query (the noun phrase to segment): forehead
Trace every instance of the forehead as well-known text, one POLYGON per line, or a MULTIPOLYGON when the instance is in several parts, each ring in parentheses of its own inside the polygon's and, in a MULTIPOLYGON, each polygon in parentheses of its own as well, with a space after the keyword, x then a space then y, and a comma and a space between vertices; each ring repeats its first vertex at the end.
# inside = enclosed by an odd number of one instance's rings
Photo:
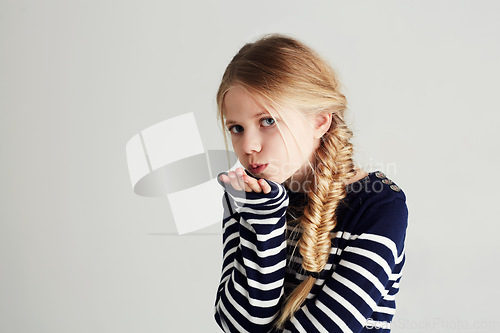
POLYGON ((271 115, 264 106, 257 102, 256 98, 244 88, 240 86, 235 86, 228 90, 224 98, 224 108, 226 119, 226 123, 234 122, 240 120, 266 115, 271 115))

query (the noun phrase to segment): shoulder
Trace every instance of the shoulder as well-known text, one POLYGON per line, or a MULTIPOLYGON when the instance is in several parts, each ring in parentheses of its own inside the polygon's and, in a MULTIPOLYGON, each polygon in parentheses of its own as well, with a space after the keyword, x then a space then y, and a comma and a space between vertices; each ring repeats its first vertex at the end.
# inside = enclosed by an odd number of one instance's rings
POLYGON ((402 242, 405 236, 407 226, 408 212, 405 192, 394 181, 390 179, 382 172, 375 171, 370 173, 365 177, 353 183, 349 184, 346 188, 347 194, 345 199, 341 208, 342 223, 342 228, 354 234, 369 233, 387 237, 397 243, 402 242))
POLYGON ((369 201, 391 201, 396 199, 400 199, 406 203, 406 197, 403 191, 394 181, 390 179, 381 171, 375 171, 369 173, 367 176, 346 186, 347 196, 356 196, 360 200, 364 202, 369 201))

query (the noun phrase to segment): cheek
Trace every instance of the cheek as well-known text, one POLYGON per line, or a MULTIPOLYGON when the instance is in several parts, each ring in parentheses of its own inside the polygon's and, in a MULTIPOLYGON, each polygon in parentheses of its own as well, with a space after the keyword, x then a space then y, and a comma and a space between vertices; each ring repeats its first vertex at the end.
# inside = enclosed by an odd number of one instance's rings
POLYGON ((287 143, 286 145, 284 140, 281 136, 282 135, 278 135, 273 137, 266 140, 266 144, 268 148, 268 149, 274 156, 274 157, 278 158, 282 160, 287 160, 288 158, 288 151, 293 143, 289 141, 286 142, 287 143))
POLYGON ((302 138, 302 140, 297 143, 294 141, 289 145, 290 153, 290 157, 289 157, 294 164, 302 164, 306 162, 315 149, 314 148, 312 140, 308 138, 302 138))
POLYGON ((232 146, 234 150, 234 151, 239 158, 240 154, 240 150, 241 152, 240 146, 241 146, 238 141, 238 140, 233 137, 231 137, 232 146))

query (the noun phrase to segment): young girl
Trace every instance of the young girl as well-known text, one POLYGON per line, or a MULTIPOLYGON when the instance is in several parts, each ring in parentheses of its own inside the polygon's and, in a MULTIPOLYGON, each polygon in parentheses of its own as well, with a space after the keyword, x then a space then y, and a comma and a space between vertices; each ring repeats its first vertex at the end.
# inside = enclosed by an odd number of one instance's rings
POLYGON ((223 229, 223 268, 215 306, 215 319, 224 332, 388 332, 395 309, 395 299, 405 258, 404 245, 408 214, 403 191, 381 172, 368 173, 355 167, 352 158, 351 132, 344 122, 346 98, 340 91, 334 70, 312 50, 296 40, 282 35, 271 35, 244 46, 232 60, 225 71, 217 96, 220 120, 230 133, 233 149, 244 167, 218 176, 219 183, 225 187, 223 229))

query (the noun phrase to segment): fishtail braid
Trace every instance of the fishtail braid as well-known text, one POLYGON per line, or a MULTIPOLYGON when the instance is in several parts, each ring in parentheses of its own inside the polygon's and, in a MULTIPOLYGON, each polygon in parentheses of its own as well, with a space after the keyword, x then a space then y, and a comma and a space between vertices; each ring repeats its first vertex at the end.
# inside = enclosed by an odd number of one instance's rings
MULTIPOLYGON (((337 223, 335 212, 340 202, 346 196, 345 182, 356 174, 352 157, 353 148, 350 142, 352 134, 341 117, 333 113, 332 125, 327 133, 323 136, 321 144, 316 153, 315 169, 313 187, 308 189, 308 204, 304 210, 304 214, 299 218, 302 234, 298 244, 300 253, 302 257, 302 267, 308 272, 321 272, 327 263, 331 250, 331 234, 337 223)), ((276 322, 277 327, 282 328, 283 324, 292 317, 306 299, 316 281, 315 277, 309 276, 302 283, 298 285, 286 299, 280 315, 276 322)))

